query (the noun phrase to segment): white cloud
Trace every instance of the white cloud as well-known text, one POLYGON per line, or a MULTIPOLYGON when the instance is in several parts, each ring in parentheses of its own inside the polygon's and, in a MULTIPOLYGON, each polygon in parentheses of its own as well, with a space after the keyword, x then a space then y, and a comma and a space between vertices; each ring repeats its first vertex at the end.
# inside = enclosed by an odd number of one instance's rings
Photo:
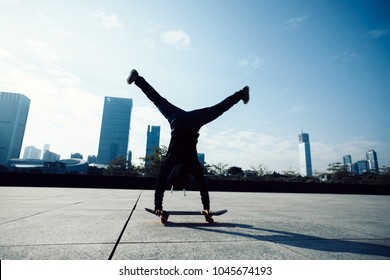
POLYGON ((114 14, 112 15, 108 15, 106 12, 102 11, 97 11, 93 14, 93 18, 97 21, 97 23, 105 29, 109 30, 115 28, 121 28, 125 25, 120 21, 118 16, 114 14))
POLYGON ((190 46, 191 42, 190 36, 188 34, 181 30, 169 30, 171 31, 166 31, 161 34, 160 37, 163 43, 173 46, 177 49, 179 50, 184 48, 188 48, 190 46))
POLYGON ((153 39, 145 39, 142 41, 142 45, 147 49, 151 50, 156 49, 156 47, 155 43, 153 39))
POLYGON ((46 43, 42 41, 32 40, 23 40, 23 43, 27 45, 28 48, 32 51, 38 56, 46 61, 54 61, 59 59, 59 55, 49 47, 46 43))
POLYGON ((51 75, 55 78, 55 80, 67 87, 77 87, 81 86, 81 80, 75 75, 65 70, 53 68, 48 70, 51 75))
POLYGON ((6 50, 1 48, 0 49, 0 59, 10 59, 14 58, 14 55, 6 50))
POLYGON ((290 113, 298 113, 304 111, 306 107, 305 106, 301 104, 296 104, 298 105, 295 105, 284 113, 288 113, 286 114, 290 113))
POLYGON ((357 57, 357 54, 353 52, 349 51, 345 51, 345 52, 335 55, 331 58, 334 60, 341 60, 346 62, 350 62, 351 61, 357 57))
POLYGON ((251 55, 251 56, 241 59, 238 62, 238 67, 243 68, 257 69, 264 65, 264 60, 255 55, 251 55))
POLYGON ((381 28, 379 29, 375 29, 371 30, 364 35, 367 37, 373 39, 378 39, 382 37, 386 36, 390 34, 390 28, 381 28))
POLYGON ((275 136, 259 133, 255 131, 228 129, 224 131, 215 132, 210 130, 206 127, 202 128, 199 144, 198 151, 205 153, 206 161, 209 164, 222 162, 232 166, 238 166, 248 170, 252 166, 256 166, 263 164, 273 171, 280 171, 292 169, 295 170, 299 167, 298 156, 298 147, 295 142, 295 139, 288 140, 280 139, 275 136))
POLYGON ((0 5, 6 6, 15 5, 13 4, 17 4, 21 1, 19 0, 0 0, 0 5))
POLYGON ((284 22, 284 29, 288 30, 297 29, 298 29, 304 26, 305 23, 308 18, 308 16, 301 16, 299 17, 291 18, 284 22))

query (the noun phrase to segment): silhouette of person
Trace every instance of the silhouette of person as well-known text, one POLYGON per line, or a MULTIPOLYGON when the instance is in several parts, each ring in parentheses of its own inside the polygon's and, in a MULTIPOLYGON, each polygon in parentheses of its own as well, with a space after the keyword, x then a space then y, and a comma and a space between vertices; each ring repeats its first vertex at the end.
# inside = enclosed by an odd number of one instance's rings
POLYGON ((205 183, 203 170, 198 158, 196 146, 198 141, 199 134, 198 132, 202 126, 214 120, 220 116, 241 100, 246 104, 249 100, 249 87, 247 86, 231 95, 219 103, 213 106, 201 109, 190 111, 185 111, 175 106, 164 98, 133 68, 126 82, 129 84, 135 83, 154 104, 168 121, 171 129, 171 137, 170 142, 165 160, 162 165, 156 183, 155 188, 154 203, 155 209, 154 213, 159 216, 163 214, 163 199, 165 190, 171 186, 185 186, 189 181, 189 176, 192 175, 200 191, 201 201, 203 205, 203 209, 202 213, 206 216, 210 214, 210 202, 208 189, 205 183))

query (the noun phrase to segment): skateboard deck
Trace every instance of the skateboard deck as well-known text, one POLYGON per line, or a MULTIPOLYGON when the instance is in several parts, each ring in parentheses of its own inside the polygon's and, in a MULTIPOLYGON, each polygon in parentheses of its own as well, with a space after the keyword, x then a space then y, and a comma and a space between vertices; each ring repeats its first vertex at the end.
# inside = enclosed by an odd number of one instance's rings
MULTIPOLYGON (((226 210, 222 210, 216 211, 211 213, 211 215, 205 215, 200 211, 164 211, 162 215, 161 216, 161 222, 164 224, 166 224, 170 215, 200 215, 204 216, 207 222, 212 223, 214 222, 212 216, 217 216, 225 214, 225 213, 229 211, 225 209, 226 210)), ((155 214, 153 210, 149 208, 145 208, 146 211, 150 213, 155 214)))

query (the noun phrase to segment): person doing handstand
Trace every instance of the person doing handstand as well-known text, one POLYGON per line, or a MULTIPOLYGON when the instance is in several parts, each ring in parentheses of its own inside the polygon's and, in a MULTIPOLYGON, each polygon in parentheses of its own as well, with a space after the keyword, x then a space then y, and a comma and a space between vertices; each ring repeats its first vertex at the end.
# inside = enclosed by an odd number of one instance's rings
POLYGON ((249 102, 249 87, 247 86, 231 95, 219 103, 213 106, 201 109, 190 111, 185 111, 172 104, 164 98, 142 77, 133 69, 127 79, 128 84, 135 83, 143 92, 155 105, 170 124, 171 132, 171 137, 166 157, 159 172, 155 187, 154 204, 154 213, 159 216, 163 214, 163 199, 165 190, 169 187, 188 183, 190 174, 194 178, 199 188, 203 209, 202 213, 206 216, 211 215, 209 193, 206 185, 202 166, 199 161, 196 147, 198 140, 200 127, 214 120, 220 116, 241 100, 246 104, 249 102))

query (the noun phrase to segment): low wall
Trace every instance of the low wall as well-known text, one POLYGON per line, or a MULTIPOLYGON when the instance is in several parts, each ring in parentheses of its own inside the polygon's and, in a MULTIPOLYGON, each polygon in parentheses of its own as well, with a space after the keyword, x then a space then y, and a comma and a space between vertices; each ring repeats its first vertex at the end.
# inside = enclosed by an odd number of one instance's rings
MULTIPOLYGON (((95 176, 83 175, 71 175, 20 173, 0 173, 0 186, 20 186, 43 187, 58 187, 81 188, 104 188, 127 189, 154 189, 156 178, 130 177, 95 176)), ((249 181, 225 180, 205 179, 210 191, 254 192, 273 192, 296 193, 325 193, 348 194, 390 195, 390 187, 378 185, 346 184, 318 183, 269 182, 270 181, 249 181)), ((196 184, 187 188, 187 190, 197 190, 196 184)))

